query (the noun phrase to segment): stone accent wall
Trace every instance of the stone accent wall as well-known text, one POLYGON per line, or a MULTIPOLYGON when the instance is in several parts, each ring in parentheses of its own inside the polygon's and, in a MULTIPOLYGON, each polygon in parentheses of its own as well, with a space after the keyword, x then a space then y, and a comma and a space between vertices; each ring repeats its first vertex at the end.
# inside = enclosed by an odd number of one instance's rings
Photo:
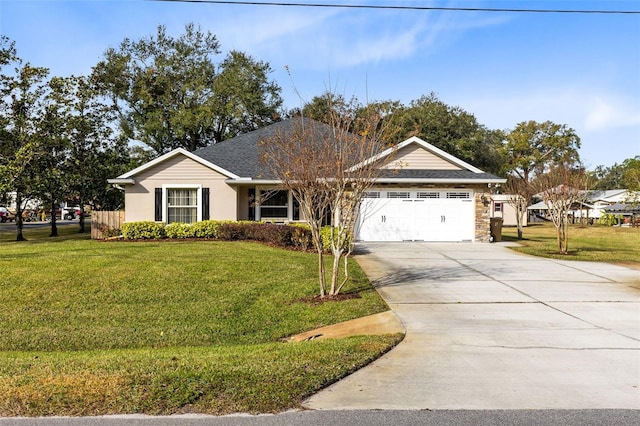
POLYGON ((490 202, 483 202, 483 196, 485 200, 490 200, 490 194, 478 188, 475 194, 475 241, 487 243, 490 242, 490 202))

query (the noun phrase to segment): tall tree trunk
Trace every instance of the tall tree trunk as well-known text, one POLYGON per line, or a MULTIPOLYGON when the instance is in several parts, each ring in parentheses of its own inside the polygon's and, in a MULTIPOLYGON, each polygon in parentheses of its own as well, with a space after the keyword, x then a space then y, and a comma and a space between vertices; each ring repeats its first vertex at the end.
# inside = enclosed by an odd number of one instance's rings
POLYGON ((338 285, 340 266, 340 261, 342 257, 343 253, 343 249, 334 249, 333 252, 334 259, 333 260, 332 278, 331 281, 330 295, 336 295, 339 290, 338 285))
MULTIPOLYGON (((52 200, 50 205, 51 211, 51 229, 49 237, 58 237, 57 223, 56 220, 56 205, 54 200, 52 200)), ((62 211, 61 214, 62 216, 62 211)))
POLYGON ((16 192, 16 213, 15 217, 16 225, 16 241, 26 241, 26 239, 23 235, 23 218, 22 199, 22 195, 19 189, 16 192))
POLYGON ((323 251, 321 246, 318 250, 318 267, 319 281, 320 293, 320 297, 324 297, 326 294, 326 282, 325 271, 323 251))
POLYGON ((568 224, 568 220, 561 220, 558 227, 557 231, 557 236, 558 246, 560 254, 567 254, 568 252, 567 248, 568 242, 567 228, 568 224))
POLYGON ((79 233, 84 233, 86 232, 85 225, 85 217, 84 203, 82 199, 80 199, 79 204, 80 209, 79 226, 79 233))
POLYGON ((569 225, 567 220, 566 220, 562 222, 563 231, 562 235, 563 239, 563 254, 568 254, 568 229, 569 225))

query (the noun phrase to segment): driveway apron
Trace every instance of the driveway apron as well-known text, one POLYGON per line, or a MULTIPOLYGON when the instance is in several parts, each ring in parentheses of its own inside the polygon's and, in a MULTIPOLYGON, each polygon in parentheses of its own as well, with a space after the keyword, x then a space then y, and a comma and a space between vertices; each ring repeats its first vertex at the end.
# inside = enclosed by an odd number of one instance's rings
POLYGON ((405 339, 394 349, 370 365, 309 398, 303 405, 313 409, 640 409, 640 271, 612 264, 553 260, 520 255, 499 244, 431 243, 368 243, 358 245, 357 260, 407 330, 405 339))

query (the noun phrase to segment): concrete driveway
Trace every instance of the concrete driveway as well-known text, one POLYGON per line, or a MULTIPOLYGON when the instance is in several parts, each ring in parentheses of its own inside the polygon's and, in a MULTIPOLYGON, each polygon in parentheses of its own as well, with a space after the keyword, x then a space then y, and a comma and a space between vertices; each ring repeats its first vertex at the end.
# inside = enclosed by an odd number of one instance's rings
POLYGON ((381 359, 308 399, 303 405, 311 409, 594 409, 615 408, 640 409, 640 270, 607 264, 550 260, 520 255, 500 244, 369 243, 359 246, 358 261, 407 330, 406 339, 381 359))

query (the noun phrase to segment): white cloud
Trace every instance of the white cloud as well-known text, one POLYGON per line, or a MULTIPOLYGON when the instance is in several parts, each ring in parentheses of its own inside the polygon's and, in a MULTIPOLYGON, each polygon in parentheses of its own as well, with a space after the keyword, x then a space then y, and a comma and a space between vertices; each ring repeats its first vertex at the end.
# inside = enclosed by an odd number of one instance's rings
MULTIPOLYGON (((529 120, 542 121, 548 120, 561 124, 566 124, 575 130, 581 139, 581 158, 587 167, 592 168, 600 164, 609 165, 640 154, 640 102, 632 97, 609 92, 593 93, 593 89, 582 87, 573 88, 559 89, 550 88, 519 93, 511 93, 506 95, 492 94, 480 99, 457 100, 461 107, 475 115, 479 122, 491 128, 510 129, 520 122, 529 120)), ((448 103, 457 103, 449 99, 442 99, 448 103)))
POLYGON ((462 107, 475 114, 482 123, 494 128, 511 128, 519 122, 529 120, 544 121, 549 120, 589 131, 599 131, 621 127, 640 126, 640 102, 636 99, 612 93, 601 93, 595 94, 591 89, 574 87, 561 89, 549 88, 526 92, 503 94, 494 93, 460 102, 462 107))
POLYGON ((494 16, 471 14, 457 14, 421 11, 413 13, 389 11, 372 13, 341 9, 314 9, 312 14, 308 9, 284 8, 280 9, 254 8, 243 12, 235 13, 238 9, 225 9, 225 14, 215 16, 209 25, 218 36, 225 50, 234 49, 246 51, 271 62, 287 63, 295 67, 318 70, 336 70, 385 61, 406 59, 418 54, 425 56, 439 48, 443 48, 472 29, 503 24, 507 18, 499 15, 494 16))
POLYGON ((640 101, 636 99, 632 100, 614 96, 592 96, 585 102, 586 115, 584 121, 586 130, 602 130, 611 128, 633 126, 640 126, 640 101))

